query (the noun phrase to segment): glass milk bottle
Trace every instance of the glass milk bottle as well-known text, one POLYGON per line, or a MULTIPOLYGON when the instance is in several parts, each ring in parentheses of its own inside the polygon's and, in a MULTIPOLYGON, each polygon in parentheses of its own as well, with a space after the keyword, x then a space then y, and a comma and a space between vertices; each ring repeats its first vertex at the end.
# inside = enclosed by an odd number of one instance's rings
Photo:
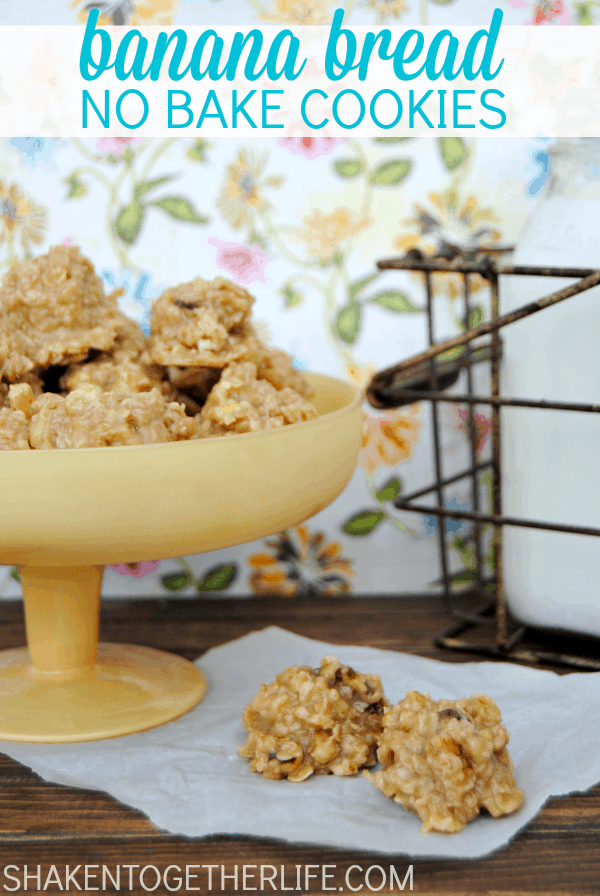
MULTIPOLYGON (((600 415, 535 409, 503 409, 502 414, 503 436, 503 508, 506 515, 600 528, 600 415)), ((600 403, 600 286, 503 329, 502 393, 509 397, 600 403)), ((508 607, 519 620, 532 625, 558 627, 600 635, 600 538, 505 526, 504 535, 505 584, 508 607)), ((559 140, 551 151, 550 177, 545 198, 541 201, 516 249, 515 264, 600 268, 600 144, 596 139, 559 140)), ((571 280, 552 278, 502 278, 502 312, 509 311, 569 284, 571 280)))

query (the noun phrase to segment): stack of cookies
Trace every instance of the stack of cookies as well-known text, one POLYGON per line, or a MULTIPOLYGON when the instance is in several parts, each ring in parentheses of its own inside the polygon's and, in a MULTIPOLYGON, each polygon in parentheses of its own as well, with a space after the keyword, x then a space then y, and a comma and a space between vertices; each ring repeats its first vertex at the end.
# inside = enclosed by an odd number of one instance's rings
POLYGON ((101 279, 77 247, 55 246, 48 253, 13 266, 0 285, 0 449, 47 449, 134 445, 194 439, 270 429, 315 418, 318 413, 310 401, 310 388, 285 352, 267 347, 258 337, 251 322, 252 296, 243 288, 220 277, 210 282, 199 278, 166 290, 153 305, 149 340, 137 324, 118 311, 119 289, 105 295, 101 279))

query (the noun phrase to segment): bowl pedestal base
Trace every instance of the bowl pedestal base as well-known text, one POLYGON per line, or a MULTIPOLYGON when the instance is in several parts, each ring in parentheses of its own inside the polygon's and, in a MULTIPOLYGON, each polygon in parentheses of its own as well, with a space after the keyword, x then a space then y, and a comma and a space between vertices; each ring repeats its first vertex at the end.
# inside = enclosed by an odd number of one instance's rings
POLYGON ((171 654, 150 648, 119 644, 98 644, 100 589, 104 567, 38 567, 22 566, 20 571, 23 588, 28 648, 0 651, 0 740, 26 742, 69 742, 99 740, 146 730, 177 718, 191 709, 203 698, 206 688, 205 678, 194 664, 171 654))

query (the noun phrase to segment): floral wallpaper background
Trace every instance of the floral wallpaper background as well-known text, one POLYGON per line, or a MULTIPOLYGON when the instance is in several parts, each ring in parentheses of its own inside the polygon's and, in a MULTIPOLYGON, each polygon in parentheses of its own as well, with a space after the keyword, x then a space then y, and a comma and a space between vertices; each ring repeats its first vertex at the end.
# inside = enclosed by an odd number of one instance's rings
MULTIPOLYGON (((425 348, 427 338, 423 278, 406 272, 377 272, 375 261, 417 247, 430 254, 446 246, 514 246, 548 178, 548 141, 542 134, 523 141, 499 137, 352 138, 173 139, 108 138, 59 140, 22 135, 0 142, 0 276, 12 262, 60 243, 81 245, 109 288, 123 286, 122 310, 147 327, 151 302, 166 287, 199 276, 225 275, 245 285, 256 297, 255 313, 262 337, 292 353, 299 368, 328 372, 365 386, 375 371, 425 348)), ((437 519, 395 509, 393 501, 401 492, 422 488, 433 481, 430 408, 420 404, 384 413, 365 406, 360 464, 348 488, 332 505, 301 526, 258 542, 208 554, 128 564, 106 570, 104 596, 270 595, 297 598, 310 595, 395 594, 436 589, 439 576, 437 519)), ((96 0, 105 21, 118 24, 327 23, 336 5, 326 0, 96 0)), ((486 24, 493 6, 478 0, 346 0, 345 10, 353 23, 486 24)), ((593 24, 600 3, 560 0, 498 0, 508 24, 593 24)), ((91 4, 1 0, 0 24, 72 24, 84 20, 91 4)), ((444 475, 451 476, 469 460, 467 412, 459 403, 441 407, 444 475)), ((458 283, 452 275, 435 276, 435 338, 449 336, 465 326, 458 283)), ((449 519, 447 526, 456 571, 474 565, 468 525, 449 519)), ((472 283, 471 325, 488 315, 489 297, 483 281, 472 283)), ((447 507, 469 509, 469 485, 460 482, 446 489, 447 507)), ((0 567, 0 593, 7 598, 20 594, 17 571, 0 567)), ((490 421, 482 411, 476 417, 478 454, 485 459, 490 421)))
POLYGON ((67 25, 84 22, 90 8, 99 8, 100 24, 159 25, 234 24, 255 23, 297 25, 316 25, 328 23, 336 8, 345 8, 345 23, 364 25, 383 23, 409 25, 448 25, 467 24, 479 26, 489 23, 491 12, 496 6, 503 10, 505 23, 513 25, 592 25, 600 22, 600 4, 595 0, 448 0, 91 0, 3 0, 0 4, 0 24, 67 25))

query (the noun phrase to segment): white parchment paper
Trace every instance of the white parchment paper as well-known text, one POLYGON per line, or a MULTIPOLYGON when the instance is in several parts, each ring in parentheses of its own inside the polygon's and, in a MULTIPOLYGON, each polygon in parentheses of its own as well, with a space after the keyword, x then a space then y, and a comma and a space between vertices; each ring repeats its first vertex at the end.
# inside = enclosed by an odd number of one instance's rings
POLYGON ((198 663, 210 681, 206 699, 185 717, 151 731, 100 742, 58 745, 0 744, 3 752, 28 766, 48 781, 104 791, 145 813, 160 829, 194 837, 222 833, 284 838, 290 841, 424 857, 478 858, 502 846, 535 815, 550 796, 585 790, 600 780, 600 673, 574 673, 562 676, 511 664, 489 663, 446 663, 394 652, 362 647, 342 647, 308 639, 272 626, 207 652, 198 663), (480 818, 456 835, 420 834, 420 820, 386 798, 365 778, 316 777, 299 784, 267 781, 249 771, 248 762, 238 757, 237 748, 246 738, 241 721, 243 710, 261 685, 292 664, 315 666, 328 653, 361 671, 380 674, 389 702, 401 700, 409 689, 429 692, 434 699, 464 697, 480 691, 489 694, 498 704, 511 737, 509 749, 515 765, 515 776, 527 799, 518 814, 501 819, 480 818))

